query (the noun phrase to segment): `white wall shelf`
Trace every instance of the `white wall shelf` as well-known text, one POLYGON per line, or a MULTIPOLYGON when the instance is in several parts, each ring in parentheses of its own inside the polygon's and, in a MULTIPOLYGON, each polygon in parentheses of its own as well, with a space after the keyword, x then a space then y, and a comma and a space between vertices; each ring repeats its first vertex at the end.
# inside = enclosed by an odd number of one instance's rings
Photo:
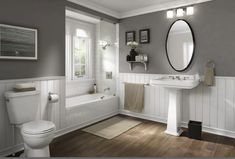
POLYGON ((147 67, 148 62, 146 61, 126 61, 129 63, 129 67, 132 72, 133 68, 133 64, 138 63, 142 63, 144 66, 146 72, 148 69, 148 65, 147 67))

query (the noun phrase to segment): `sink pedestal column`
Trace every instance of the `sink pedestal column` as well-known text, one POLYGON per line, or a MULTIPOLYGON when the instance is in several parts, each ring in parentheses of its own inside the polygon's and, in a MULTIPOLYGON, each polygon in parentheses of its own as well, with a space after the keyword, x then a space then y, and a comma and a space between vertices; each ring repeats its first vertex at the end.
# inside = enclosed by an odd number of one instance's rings
POLYGON ((181 113, 182 95, 182 90, 178 89, 169 89, 169 104, 168 113, 167 130, 164 132, 167 134, 175 136, 180 136, 182 133, 183 132, 181 128, 181 113))

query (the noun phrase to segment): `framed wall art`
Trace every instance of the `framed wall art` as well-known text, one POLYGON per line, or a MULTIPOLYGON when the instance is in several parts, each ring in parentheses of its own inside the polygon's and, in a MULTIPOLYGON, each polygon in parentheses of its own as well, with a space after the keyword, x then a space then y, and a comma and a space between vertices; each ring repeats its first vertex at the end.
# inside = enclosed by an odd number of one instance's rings
POLYGON ((142 29, 144 30, 140 30, 139 33, 139 43, 142 44, 146 44, 150 43, 150 29, 142 29))
POLYGON ((10 25, 0 24, 0 59, 6 59, 25 60, 37 60, 38 58, 38 39, 38 33, 37 29, 33 29, 29 28, 14 26, 10 25))
POLYGON ((134 42, 136 39, 136 32, 134 31, 129 31, 131 32, 126 32, 126 44, 129 42, 134 42))

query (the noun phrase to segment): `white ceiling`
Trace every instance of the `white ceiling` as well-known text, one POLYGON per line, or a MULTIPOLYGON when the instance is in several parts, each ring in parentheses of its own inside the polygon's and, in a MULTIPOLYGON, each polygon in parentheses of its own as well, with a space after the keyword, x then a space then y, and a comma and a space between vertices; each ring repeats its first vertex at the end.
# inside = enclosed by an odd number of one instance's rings
POLYGON ((103 6, 103 7, 111 9, 117 12, 127 12, 131 10, 134 10, 153 5, 165 3, 172 1, 177 1, 175 0, 88 0, 91 2, 95 3, 95 4, 103 6))
POLYGON ((96 24, 100 22, 100 20, 96 18, 90 17, 92 16, 88 16, 86 15, 81 13, 68 10, 66 10, 66 17, 74 18, 80 20, 87 22, 96 24))
POLYGON ((89 8, 112 16, 118 18, 124 18, 139 15, 167 9, 180 7, 182 6, 195 4, 204 2, 208 1, 212 1, 210 0, 68 0, 70 1, 89 8))

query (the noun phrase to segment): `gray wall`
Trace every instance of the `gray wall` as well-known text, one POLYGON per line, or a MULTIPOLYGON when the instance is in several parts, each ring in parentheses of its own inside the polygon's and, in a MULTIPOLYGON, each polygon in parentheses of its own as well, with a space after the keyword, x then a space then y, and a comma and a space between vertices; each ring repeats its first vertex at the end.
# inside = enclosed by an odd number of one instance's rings
POLYGON ((8 60, 0 60, 0 80, 5 79, 30 78, 36 77, 55 76, 65 76, 65 0, 0 0, 0 23, 33 28, 37 28, 39 32, 38 52, 39 56, 39 61, 30 61, 8 60))
MULTIPOLYGON (((196 42, 195 57, 192 64, 188 70, 183 73, 192 74, 198 72, 202 74, 204 71, 204 66, 208 59, 214 60, 216 64, 216 72, 218 76, 235 76, 235 8, 235 0, 216 0, 195 5, 195 15, 184 18, 191 24, 194 31, 196 42)), ((165 51, 165 42, 168 30, 170 26, 176 19, 166 19, 166 11, 163 11, 129 18, 121 20, 120 27, 120 73, 155 73, 158 74, 177 73, 172 69, 168 63, 165 51), (136 65, 133 71, 130 71, 125 59, 129 49, 125 44, 125 32, 134 30, 137 31, 137 40, 138 38, 138 29, 151 28, 151 42, 152 43, 140 46, 140 52, 149 54, 150 57, 149 70, 145 72, 142 65, 136 65)))

